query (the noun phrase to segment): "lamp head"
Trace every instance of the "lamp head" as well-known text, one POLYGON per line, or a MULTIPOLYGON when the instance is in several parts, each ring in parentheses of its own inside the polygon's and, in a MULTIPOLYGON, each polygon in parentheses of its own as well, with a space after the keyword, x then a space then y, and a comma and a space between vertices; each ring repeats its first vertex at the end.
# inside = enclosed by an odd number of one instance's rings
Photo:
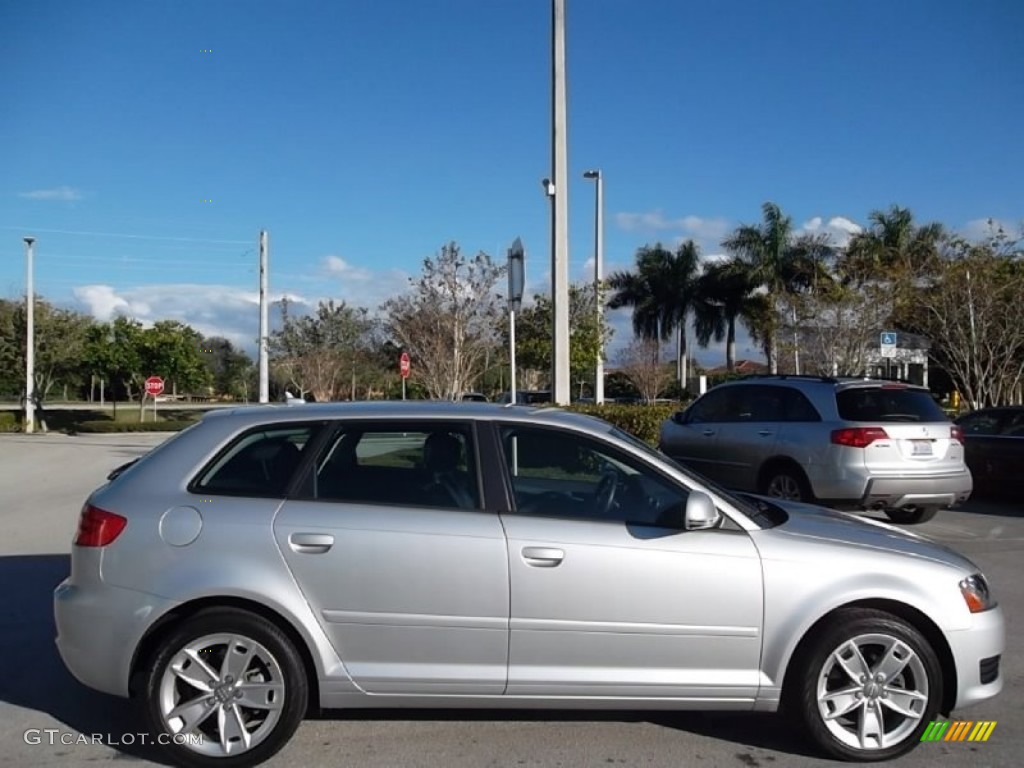
POLYGON ((587 179, 601 179, 601 170, 588 170, 584 172, 583 177, 587 179))

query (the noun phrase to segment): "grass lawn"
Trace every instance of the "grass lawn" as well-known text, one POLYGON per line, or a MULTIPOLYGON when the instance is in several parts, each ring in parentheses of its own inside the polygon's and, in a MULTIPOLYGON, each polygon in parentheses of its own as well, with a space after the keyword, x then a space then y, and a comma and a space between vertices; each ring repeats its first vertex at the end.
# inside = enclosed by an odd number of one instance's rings
MULTIPOLYGON (((41 414, 37 408, 36 415, 37 421, 45 420, 48 431, 64 431, 73 432, 85 422, 139 423, 139 406, 125 403, 117 405, 116 420, 111 407, 91 409, 71 409, 58 406, 51 408, 44 406, 41 414)), ((172 422, 195 421, 202 417, 204 411, 200 409, 179 409, 158 406, 156 422, 172 422)), ((24 415, 17 406, 2 408, 3 411, 14 412, 19 423, 24 415)), ((143 420, 148 423, 153 421, 152 405, 148 405, 143 420)))

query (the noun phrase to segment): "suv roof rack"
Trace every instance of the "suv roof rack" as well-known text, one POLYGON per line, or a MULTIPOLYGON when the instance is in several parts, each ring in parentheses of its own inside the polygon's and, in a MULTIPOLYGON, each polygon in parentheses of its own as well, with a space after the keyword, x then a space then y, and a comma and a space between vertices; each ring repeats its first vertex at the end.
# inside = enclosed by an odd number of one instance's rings
POLYGON ((832 384, 838 383, 838 379, 834 377, 809 374, 755 374, 747 375, 741 378, 748 379, 755 379, 802 380, 809 380, 832 384))

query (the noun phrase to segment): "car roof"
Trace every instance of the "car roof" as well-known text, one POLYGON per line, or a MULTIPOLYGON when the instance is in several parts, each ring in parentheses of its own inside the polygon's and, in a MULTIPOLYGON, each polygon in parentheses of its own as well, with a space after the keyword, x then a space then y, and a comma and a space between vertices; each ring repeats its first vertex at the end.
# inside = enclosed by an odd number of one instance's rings
POLYGON ((557 424, 598 431, 607 431, 609 427, 606 423, 593 417, 549 406, 544 407, 516 404, 501 404, 467 401, 357 401, 336 403, 309 403, 299 406, 279 404, 253 405, 207 411, 202 421, 234 421, 234 428, 246 428, 268 424, 341 419, 362 419, 491 420, 557 424))

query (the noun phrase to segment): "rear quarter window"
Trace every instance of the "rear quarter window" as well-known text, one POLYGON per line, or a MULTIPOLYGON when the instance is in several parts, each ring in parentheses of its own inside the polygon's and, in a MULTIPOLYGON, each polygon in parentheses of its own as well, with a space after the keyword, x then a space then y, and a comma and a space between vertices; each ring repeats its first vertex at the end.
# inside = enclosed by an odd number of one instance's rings
POLYGON ((274 425, 247 432, 235 440, 201 472, 190 488, 193 492, 209 494, 241 495, 263 497, 283 497, 302 460, 303 453, 319 425, 285 426, 274 425))
POLYGON ((928 392, 914 389, 879 387, 854 387, 837 392, 836 399, 839 417, 846 421, 884 423, 919 422, 945 422, 950 420, 928 392))

